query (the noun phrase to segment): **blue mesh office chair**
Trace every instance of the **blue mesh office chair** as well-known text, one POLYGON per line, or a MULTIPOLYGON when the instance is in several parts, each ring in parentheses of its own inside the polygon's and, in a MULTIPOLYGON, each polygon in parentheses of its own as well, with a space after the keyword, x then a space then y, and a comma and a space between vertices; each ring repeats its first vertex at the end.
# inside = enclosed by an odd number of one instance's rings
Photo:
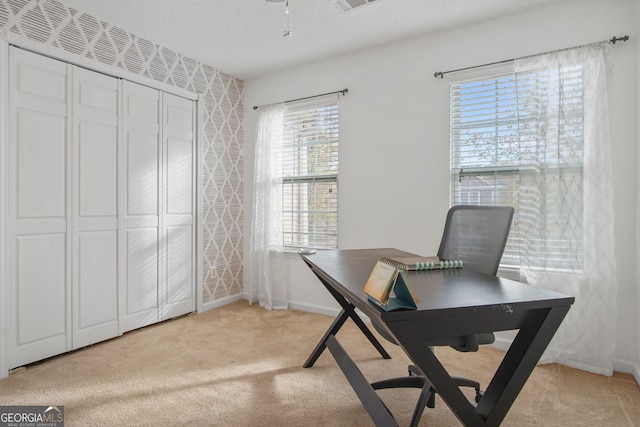
MULTIPOLYGON (((507 241, 514 212, 513 207, 499 206, 481 206, 460 205, 451 207, 448 213, 441 242, 437 255, 442 258, 463 260, 464 268, 486 274, 496 275, 507 241)), ((435 391, 417 367, 409 365, 409 376, 380 381, 372 384, 373 389, 397 388, 402 387, 422 388, 422 390, 414 411, 411 426, 417 426, 425 407, 435 407, 435 391)), ((436 345, 441 346, 449 346, 461 352, 469 352, 478 351, 478 345, 494 343, 495 338, 493 333, 458 337, 452 337, 436 345)), ((475 399, 478 403, 483 393, 478 382, 469 378, 453 377, 459 387, 474 387, 476 394, 475 399)), ((375 329, 388 341, 396 343, 394 337, 386 330, 374 323, 375 329)))

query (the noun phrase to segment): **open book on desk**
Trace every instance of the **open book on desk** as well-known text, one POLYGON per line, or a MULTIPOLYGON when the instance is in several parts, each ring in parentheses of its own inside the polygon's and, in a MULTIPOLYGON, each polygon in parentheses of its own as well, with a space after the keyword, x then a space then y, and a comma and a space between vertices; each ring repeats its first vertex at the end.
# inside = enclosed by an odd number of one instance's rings
POLYGON ((370 301, 384 310, 389 311, 401 309, 416 309, 419 299, 412 289, 404 270, 395 267, 385 262, 382 259, 377 262, 368 279, 364 287, 364 291, 370 301))

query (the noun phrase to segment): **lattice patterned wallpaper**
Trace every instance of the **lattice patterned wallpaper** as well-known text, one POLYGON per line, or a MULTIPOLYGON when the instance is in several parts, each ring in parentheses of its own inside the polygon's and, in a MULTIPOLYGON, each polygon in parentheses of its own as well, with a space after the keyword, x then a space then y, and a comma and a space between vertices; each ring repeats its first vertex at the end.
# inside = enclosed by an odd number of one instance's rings
POLYGON ((204 132, 199 153, 203 166, 203 175, 197 178, 203 181, 204 248, 203 261, 204 293, 203 298, 205 303, 242 292, 242 221, 243 217, 242 194, 243 159, 242 151, 243 137, 243 82, 233 77, 131 33, 70 8, 55 0, 0 0, 0 28, 38 42, 52 46, 168 84, 202 94, 204 117, 204 132), (208 274, 215 265, 217 275, 208 274))

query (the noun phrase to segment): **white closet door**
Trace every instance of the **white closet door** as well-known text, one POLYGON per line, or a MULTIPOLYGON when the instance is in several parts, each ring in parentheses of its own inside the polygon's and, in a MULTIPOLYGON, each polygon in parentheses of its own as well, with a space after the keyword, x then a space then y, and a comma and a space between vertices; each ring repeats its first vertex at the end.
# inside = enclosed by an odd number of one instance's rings
POLYGON ((74 232, 73 261, 73 349, 114 337, 118 335, 117 263, 118 259, 117 219, 118 105, 118 79, 77 67, 73 69, 74 107, 73 163, 74 167, 73 192, 74 232))
POLYGON ((8 315, 8 365, 12 368, 67 351, 71 348, 71 341, 69 308, 71 295, 70 278, 67 273, 69 264, 70 228, 67 186, 69 178, 67 165, 70 157, 67 147, 69 125, 70 65, 14 48, 10 52, 10 134, 8 148, 9 205, 7 219, 10 225, 13 250, 9 250, 7 260, 9 283, 13 284, 13 296, 16 302, 8 315))
POLYGON ((194 155, 195 151, 194 136, 194 102, 164 92, 163 98, 163 181, 161 226, 163 231, 162 238, 164 244, 162 248, 162 269, 160 295, 161 320, 195 311, 194 262, 194 223, 193 219, 194 205, 194 155))
POLYGON ((122 189, 124 197, 124 248, 122 258, 123 270, 120 290, 121 332, 134 329, 154 323, 158 321, 159 253, 159 224, 160 208, 158 199, 160 174, 160 93, 156 90, 136 84, 123 81, 123 118, 124 136, 122 189))

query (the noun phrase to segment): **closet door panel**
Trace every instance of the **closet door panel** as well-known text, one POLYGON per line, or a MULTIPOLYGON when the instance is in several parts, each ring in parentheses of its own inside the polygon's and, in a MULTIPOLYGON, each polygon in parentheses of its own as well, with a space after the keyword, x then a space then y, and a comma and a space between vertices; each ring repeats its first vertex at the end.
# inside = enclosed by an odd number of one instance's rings
POLYGON ((74 335, 73 344, 74 348, 82 347, 117 336, 118 332, 117 291, 117 234, 115 230, 111 231, 86 232, 78 233, 76 244, 77 254, 76 263, 78 284, 74 300, 76 304, 74 308, 74 335))
POLYGON ((65 232, 53 234, 21 236, 16 238, 15 254, 16 258, 17 298, 17 318, 15 323, 16 335, 14 359, 17 366, 35 361, 67 351, 67 310, 67 249, 65 232))
POLYGON ((82 122, 78 125, 79 139, 79 158, 78 177, 79 217, 107 217, 115 219, 117 214, 117 127, 98 123, 82 122))
POLYGON ((17 206, 16 219, 37 218, 55 218, 66 222, 66 160, 67 118, 37 111, 28 111, 17 109, 16 139, 17 169, 17 206))
POLYGON ((130 122, 135 123, 134 127, 141 129, 150 129, 148 130, 158 129, 159 111, 159 91, 133 83, 128 82, 124 82, 125 88, 125 92, 127 96, 125 100, 125 113, 128 117, 130 122))
POLYGON ((11 47, 10 52, 9 95, 10 115, 7 161, 8 187, 8 238, 13 249, 7 252, 5 276, 13 288, 12 294, 16 299, 7 315, 9 358, 10 369, 64 352, 71 349, 71 279, 67 269, 70 264, 70 212, 68 184, 70 180, 68 166, 71 156, 66 144, 70 136, 70 66, 61 62, 11 47))
POLYGON ((127 229, 126 236, 127 269, 126 274, 128 286, 126 296, 126 304, 127 330, 141 327, 158 321, 158 241, 156 228, 141 228, 139 229, 127 229))
POLYGON ((191 216, 192 212, 192 204, 193 182, 192 178, 193 144, 191 140, 181 140, 170 137, 167 144, 167 215, 176 215, 185 214, 191 216))
POLYGON ((79 233, 77 244, 79 255, 78 259, 80 267, 80 281, 83 285, 80 290, 80 321, 78 326, 82 329, 106 322, 114 322, 117 318, 115 299, 117 290, 114 286, 116 279, 116 267, 115 258, 117 247, 116 233, 112 231, 101 231, 99 232, 87 232, 79 233), (99 301, 100 305, 93 302, 99 301))
POLYGON ((162 224, 164 244, 163 261, 164 275, 161 279, 162 286, 160 294, 161 308, 161 319, 166 319, 187 313, 195 310, 195 292, 193 247, 194 239, 193 215, 194 207, 193 183, 194 159, 194 102, 168 94, 163 94, 163 151, 164 155, 163 170, 162 224))
POLYGON ((18 77, 14 86, 23 97, 18 104, 28 102, 39 103, 44 100, 48 102, 62 106, 66 105, 67 101, 66 80, 67 82, 67 69, 68 65, 60 61, 54 60, 47 57, 21 50, 14 49, 12 54, 16 60, 15 65, 16 74, 18 77))
POLYGON ((125 137, 123 162, 125 169, 122 177, 124 196, 124 241, 123 268, 120 297, 122 332, 148 325, 158 321, 159 253, 161 244, 159 227, 160 221, 159 186, 161 160, 160 141, 160 94, 157 90, 125 81, 123 85, 123 114, 125 137))
POLYGON ((159 163, 158 134, 130 131, 127 134, 127 217, 139 217, 148 216, 147 220, 152 222, 151 224, 157 226, 158 212, 158 167, 159 163))
POLYGON ((118 267, 117 237, 118 217, 117 193, 118 185, 118 104, 119 84, 118 79, 80 68, 73 68, 74 95, 73 112, 74 133, 73 138, 73 210, 74 214, 73 279, 73 348, 78 348, 116 336, 119 332, 117 311, 118 267))
POLYGON ((82 114, 87 118, 93 117, 95 121, 107 121, 112 124, 117 124, 117 118, 111 114, 118 112, 118 86, 116 78, 87 70, 86 69, 76 68, 75 73, 77 84, 77 104, 85 109, 82 114))
POLYGON ((179 303, 183 303, 190 304, 193 299, 193 288, 191 285, 193 281, 191 265, 193 256, 192 251, 193 245, 190 226, 177 226, 167 228, 167 237, 166 241, 167 255, 167 268, 168 274, 165 291, 167 305, 173 306, 179 303))

